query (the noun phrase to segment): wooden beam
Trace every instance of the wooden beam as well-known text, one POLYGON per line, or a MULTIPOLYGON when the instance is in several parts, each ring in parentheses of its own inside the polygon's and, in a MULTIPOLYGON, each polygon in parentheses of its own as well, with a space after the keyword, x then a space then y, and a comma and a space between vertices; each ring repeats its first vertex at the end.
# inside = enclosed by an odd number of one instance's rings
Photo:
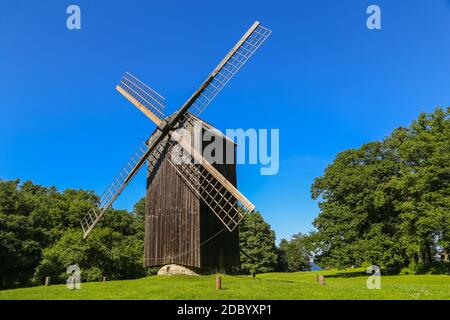
POLYGON ((181 145, 184 150, 185 150, 215 178, 224 187, 249 211, 253 211, 255 207, 244 195, 219 172, 205 159, 202 156, 195 148, 186 143, 180 135, 175 131, 171 131, 170 134, 173 139, 181 145))
POLYGON ((159 127, 163 126, 163 121, 155 114, 143 105, 136 99, 128 93, 118 85, 117 84, 116 89, 119 92, 132 103, 142 112, 159 127))
POLYGON ((256 21, 253 24, 242 37, 230 51, 218 65, 213 71, 211 74, 214 77, 227 62, 247 39, 252 33, 260 24, 260 22, 256 21))
POLYGON ((172 126, 177 123, 184 113, 188 111, 191 106, 200 95, 208 84, 210 83, 221 69, 246 40, 247 40, 252 33, 261 23, 256 20, 251 27, 247 31, 243 36, 228 53, 217 66, 213 71, 201 85, 189 98, 180 108, 172 119, 170 126, 172 126))
POLYGON ((160 131, 157 131, 157 135, 155 139, 150 146, 148 144, 148 149, 136 163, 128 175, 124 180, 122 185, 114 194, 109 201, 107 205, 103 208, 101 208, 101 212, 96 216, 95 220, 91 223, 89 227, 84 233, 83 238, 85 239, 100 220, 112 204, 132 179, 142 166, 150 155, 160 142, 164 139, 165 135, 161 134, 160 131))

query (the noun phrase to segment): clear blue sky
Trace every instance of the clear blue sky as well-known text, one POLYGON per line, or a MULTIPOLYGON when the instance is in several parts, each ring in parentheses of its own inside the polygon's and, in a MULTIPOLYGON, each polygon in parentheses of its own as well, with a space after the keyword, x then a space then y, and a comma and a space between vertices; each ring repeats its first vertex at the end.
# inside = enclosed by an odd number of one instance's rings
MULTIPOLYGON (((136 145, 150 134, 155 126, 113 89, 125 71, 132 72, 167 98, 168 110, 172 111, 190 95, 255 19, 273 30, 272 36, 221 93, 203 114, 203 118, 222 130, 229 128, 280 128, 280 173, 274 176, 259 176, 259 166, 238 166, 239 189, 253 201, 280 238, 313 229, 311 223, 318 212, 317 203, 310 199, 310 185, 340 151, 382 138, 397 126, 407 125, 422 111, 431 111, 437 106, 448 106, 450 101, 450 2, 446 0, 400 1, 365 0, 333 1, 178 1, 2 1, 0 7, 0 175, 2 179, 18 178, 49 186, 54 184, 58 189, 81 188, 101 192, 115 175, 136 145), (378 4, 382 11, 382 30, 372 32, 366 28, 366 9, 369 4, 378 4), (82 13, 82 31, 66 30, 66 9, 69 4, 80 5, 82 13)), ((115 204, 116 208, 130 208, 144 193, 146 178, 141 172, 115 204)))

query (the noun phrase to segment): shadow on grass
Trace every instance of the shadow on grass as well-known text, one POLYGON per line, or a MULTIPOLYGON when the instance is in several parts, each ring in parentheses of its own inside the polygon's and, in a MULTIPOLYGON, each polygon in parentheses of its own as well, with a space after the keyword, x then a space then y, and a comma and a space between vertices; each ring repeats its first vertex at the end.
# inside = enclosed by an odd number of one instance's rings
POLYGON ((254 277, 256 278, 252 278, 255 280, 269 282, 273 282, 290 283, 296 283, 296 281, 291 280, 275 279, 268 278, 264 277, 265 278, 254 277))
POLYGON ((421 264, 417 264, 416 266, 409 268, 404 268, 403 273, 407 274, 426 275, 424 274, 439 275, 450 275, 450 262, 434 262, 436 263, 428 264, 429 265, 421 264))
POLYGON ((367 276, 367 273, 366 273, 362 271, 356 271, 354 272, 339 272, 335 274, 329 274, 331 275, 325 274, 325 276, 324 274, 325 278, 351 278, 356 277, 367 276))

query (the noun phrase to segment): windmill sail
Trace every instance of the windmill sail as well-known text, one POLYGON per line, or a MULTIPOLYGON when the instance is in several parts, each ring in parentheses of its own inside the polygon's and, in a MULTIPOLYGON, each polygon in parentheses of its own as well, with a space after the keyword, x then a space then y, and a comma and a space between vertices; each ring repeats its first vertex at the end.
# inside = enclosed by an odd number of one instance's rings
MULTIPOLYGON (((172 149, 168 159, 169 163, 174 167, 178 174, 189 187, 195 193, 206 203, 213 212, 221 221, 229 231, 232 231, 246 215, 254 210, 255 206, 219 172, 196 150, 190 145, 183 141, 176 131, 170 133, 172 139, 169 143, 172 149), (177 161, 173 161, 173 157, 177 157, 177 161)), ((192 128, 194 119, 186 112, 182 126, 186 128, 192 128)))
POLYGON ((116 87, 116 89, 145 114, 152 119, 155 123, 160 124, 160 119, 162 119, 164 115, 163 111, 165 107, 165 98, 152 89, 144 83, 129 73, 125 73, 120 82, 116 87))
POLYGON ((162 137, 157 133, 147 143, 141 143, 131 155, 125 165, 120 171, 100 197, 97 204, 97 207, 94 208, 83 217, 80 222, 84 233, 82 238, 86 238, 95 226, 101 219, 108 209, 140 169, 147 159, 149 164, 154 163, 159 159, 162 151, 161 146, 162 137))
MULTIPOLYGON (((186 159, 176 164, 169 157, 169 161, 174 167, 182 179, 190 186, 192 191, 198 194, 228 229, 232 231, 247 214, 254 210, 254 205, 209 163, 205 159, 189 146, 183 145, 176 132, 170 131, 171 138, 172 152, 180 153, 182 147, 201 164, 195 164, 186 159)), ((180 120, 185 128, 193 125, 187 110, 197 117, 209 104, 228 82, 241 68, 256 51, 272 32, 268 29, 255 22, 213 71, 209 77, 201 86, 188 100, 180 110, 178 119, 175 116, 175 120, 180 120)))
POLYGON ((201 90, 198 95, 192 103, 189 111, 197 117, 209 104, 228 82, 240 69, 256 51, 267 38, 270 35, 271 31, 265 27, 261 26, 259 22, 255 22, 213 71, 205 86, 201 90))
MULTIPOLYGON (((188 160, 175 163, 169 155, 168 161, 175 169, 179 175, 187 184, 194 193, 196 193, 220 220, 229 231, 233 231, 246 215, 254 210, 255 206, 216 170, 205 160, 200 164, 196 164, 188 160)), ((177 143, 172 142, 173 152, 179 152, 181 145, 177 143)))
MULTIPOLYGON (((173 129, 176 125, 189 126, 189 113, 198 116, 209 104, 220 91, 248 60, 272 32, 256 21, 213 71, 205 81, 173 116, 164 119, 165 98, 138 79, 127 72, 115 88, 156 124, 158 128, 148 141, 139 145, 126 164, 100 198, 97 207, 93 209, 82 219, 81 223, 84 233, 83 237, 86 238, 108 209, 148 159, 149 170, 157 170, 156 165, 167 146, 171 147, 173 152, 190 151, 173 129)), ((200 164, 183 161, 181 164, 176 164, 170 158, 169 161, 187 184, 193 187, 193 189, 211 209, 230 231, 234 229, 247 213, 254 210, 254 205, 244 196, 208 162, 194 150, 190 152, 200 164)))

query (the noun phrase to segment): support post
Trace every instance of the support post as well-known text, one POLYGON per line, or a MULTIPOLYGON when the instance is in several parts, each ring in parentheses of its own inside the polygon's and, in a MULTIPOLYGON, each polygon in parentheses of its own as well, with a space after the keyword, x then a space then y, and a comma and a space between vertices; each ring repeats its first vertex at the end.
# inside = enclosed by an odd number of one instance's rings
POLYGON ((218 276, 217 275, 215 283, 216 285, 216 290, 221 290, 221 278, 222 277, 218 276))

